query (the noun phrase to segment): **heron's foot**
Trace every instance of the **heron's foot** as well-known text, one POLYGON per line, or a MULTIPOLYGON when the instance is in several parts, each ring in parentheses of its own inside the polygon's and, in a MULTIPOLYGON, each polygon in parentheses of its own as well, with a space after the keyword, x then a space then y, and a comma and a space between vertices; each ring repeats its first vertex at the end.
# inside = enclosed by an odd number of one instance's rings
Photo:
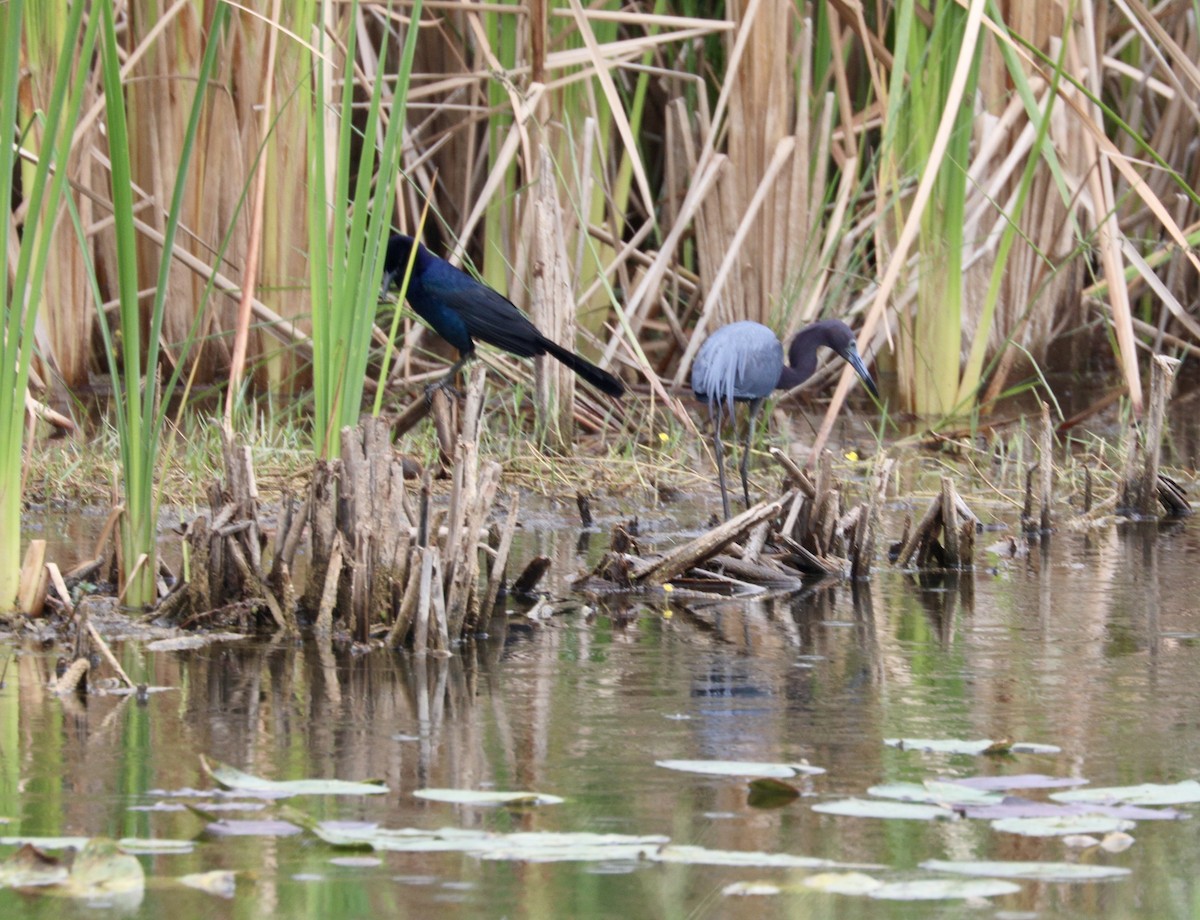
POLYGON ((434 393, 439 390, 444 392, 451 397, 460 400, 464 398, 463 394, 453 385, 452 376, 448 375, 430 384, 425 387, 425 397, 428 403, 432 403, 434 393))

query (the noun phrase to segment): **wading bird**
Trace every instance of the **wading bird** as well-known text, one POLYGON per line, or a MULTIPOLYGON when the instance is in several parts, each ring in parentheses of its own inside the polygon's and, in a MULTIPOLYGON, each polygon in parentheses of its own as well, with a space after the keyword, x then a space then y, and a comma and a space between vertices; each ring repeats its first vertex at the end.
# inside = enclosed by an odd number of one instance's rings
POLYGON ((790 389, 804 382, 816 369, 818 347, 829 347, 851 365, 874 397, 878 398, 877 388, 857 350, 852 330, 840 320, 830 319, 811 324, 797 334, 788 351, 788 364, 784 365, 782 344, 771 329, 755 321, 740 321, 721 327, 704 341, 693 364, 691 375, 691 387, 696 396, 708 405, 713 425, 713 437, 725 518, 730 516, 721 440, 723 406, 732 420, 735 401, 749 402, 749 419, 740 468, 746 506, 750 505, 747 473, 748 453, 757 415, 765 398, 773 391, 790 389))
POLYGON ((618 378, 544 336, 520 310, 502 295, 436 255, 407 235, 397 234, 390 237, 384 264, 383 293, 402 282, 414 244, 416 251, 406 296, 413 309, 439 335, 459 351, 459 357, 447 374, 429 389, 451 388, 457 371, 475 354, 475 338, 522 358, 550 354, 602 392, 618 397, 624 393, 624 385, 618 378))

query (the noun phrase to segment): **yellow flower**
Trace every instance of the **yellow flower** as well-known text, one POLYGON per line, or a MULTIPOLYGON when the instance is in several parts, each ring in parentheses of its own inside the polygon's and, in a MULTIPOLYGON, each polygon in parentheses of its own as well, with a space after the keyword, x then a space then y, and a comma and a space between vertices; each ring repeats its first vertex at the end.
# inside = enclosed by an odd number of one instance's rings
POLYGON ((856 462, 859 460, 859 456, 856 451, 852 449, 845 453, 845 458, 851 462, 856 462))
POLYGON ((658 436, 660 440, 663 444, 667 444, 670 439, 668 434, 664 432, 659 432, 658 436))

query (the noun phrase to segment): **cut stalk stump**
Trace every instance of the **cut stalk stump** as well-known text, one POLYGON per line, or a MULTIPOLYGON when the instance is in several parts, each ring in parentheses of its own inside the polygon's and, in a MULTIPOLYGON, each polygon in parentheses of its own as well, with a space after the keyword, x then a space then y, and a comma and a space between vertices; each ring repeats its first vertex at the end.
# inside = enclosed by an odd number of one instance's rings
POLYGON ((878 513, 893 464, 881 456, 872 493, 865 503, 846 510, 843 484, 834 476, 829 455, 824 455, 814 481, 780 450, 770 452, 783 467, 788 484, 777 499, 760 503, 665 553, 643 558, 628 526, 614 528, 610 550, 591 573, 578 581, 576 586, 591 590, 634 590, 674 583, 674 587, 722 595, 770 590, 798 590, 805 579, 848 576, 863 577, 869 574, 875 543, 878 513))

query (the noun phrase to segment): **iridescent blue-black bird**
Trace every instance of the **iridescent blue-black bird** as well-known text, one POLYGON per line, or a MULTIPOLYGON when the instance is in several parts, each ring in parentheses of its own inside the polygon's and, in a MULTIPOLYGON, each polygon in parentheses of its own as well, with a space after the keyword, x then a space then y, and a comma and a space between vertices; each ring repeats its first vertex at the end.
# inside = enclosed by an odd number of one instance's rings
POLYGON ((749 403, 750 415, 740 469, 746 506, 750 505, 747 472, 748 453, 757 415, 765 398, 773 391, 790 389, 804 382, 816 369, 818 347, 829 347, 849 363, 873 395, 878 398, 877 388, 858 352, 852 330, 840 320, 830 319, 811 324, 796 334, 788 351, 788 364, 784 365, 782 344, 771 329, 754 321, 735 322, 719 328, 704 341, 692 366, 691 387, 696 396, 708 405, 714 428, 713 436, 725 517, 729 519, 730 511, 720 436, 723 406, 733 418, 735 400, 749 403))
POLYGON ((625 387, 618 378, 543 335, 519 309, 499 293, 431 252, 408 235, 397 234, 390 237, 384 264, 383 293, 402 281, 415 243, 416 253, 406 294, 408 302, 419 316, 439 335, 459 351, 459 359, 434 387, 450 387, 459 369, 474 355, 476 339, 521 357, 549 354, 571 369, 584 380, 603 392, 616 397, 623 395, 625 387))

